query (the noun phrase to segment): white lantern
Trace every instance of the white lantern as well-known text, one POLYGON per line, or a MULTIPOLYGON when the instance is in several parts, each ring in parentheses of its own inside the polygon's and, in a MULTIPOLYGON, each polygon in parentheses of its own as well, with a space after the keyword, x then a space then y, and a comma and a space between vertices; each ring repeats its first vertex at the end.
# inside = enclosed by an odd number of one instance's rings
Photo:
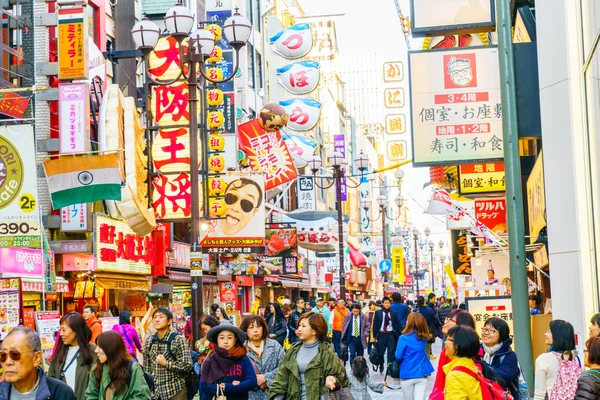
POLYGON ((226 20, 223 26, 223 31, 225 38, 229 41, 229 45, 235 49, 239 49, 246 45, 252 31, 252 27, 250 22, 244 16, 240 15, 238 11, 226 20))
POLYGON ((190 34, 190 41, 192 41, 194 45, 194 49, 196 54, 201 54, 205 56, 209 56, 213 51, 215 46, 215 42, 213 34, 209 31, 203 28, 199 28, 190 34))
POLYGON ((355 160, 355 164, 359 171, 363 172, 363 171, 367 169, 368 165, 368 161, 369 161, 367 156, 361 149, 361 151, 358 156, 355 160))
POLYGON ((329 156, 328 161, 329 159, 329 164, 334 168, 340 168, 342 165, 344 158, 341 152, 337 151, 335 151, 329 156))
POLYGON ((431 232, 429 228, 427 226, 424 231, 425 236, 427 237, 429 236, 431 232))
POLYGON ((380 195, 377 197, 377 201, 380 207, 387 207, 388 203, 387 197, 384 195, 380 195))
POLYGON ((182 4, 178 2, 175 6, 168 10, 164 18, 166 28, 171 36, 178 37, 186 37, 190 32, 194 23, 194 14, 186 7, 182 4))
POLYGON ((311 166, 311 171, 315 174, 320 171, 322 164, 321 158, 316 154, 314 154, 309 162, 310 168, 311 166))
POLYGON ((368 211, 370 207, 370 201, 366 199, 362 199, 364 200, 361 200, 361 207, 366 211, 368 211))
POLYGON ((419 234, 419 232, 417 228, 415 227, 413 227, 412 232, 413 236, 417 237, 419 234))
POLYGON ((398 207, 400 208, 404 205, 404 201, 405 201, 403 197, 401 196, 397 196, 399 197, 396 197, 395 201, 398 207))
POLYGON ((146 17, 139 21, 139 22, 135 24, 131 32, 133 41, 137 49, 143 52, 148 53, 155 47, 159 39, 160 35, 160 30, 157 25, 146 17))
POLYGON ((396 179, 401 180, 403 179, 405 174, 403 170, 399 169, 397 171, 396 169, 395 175, 396 179))

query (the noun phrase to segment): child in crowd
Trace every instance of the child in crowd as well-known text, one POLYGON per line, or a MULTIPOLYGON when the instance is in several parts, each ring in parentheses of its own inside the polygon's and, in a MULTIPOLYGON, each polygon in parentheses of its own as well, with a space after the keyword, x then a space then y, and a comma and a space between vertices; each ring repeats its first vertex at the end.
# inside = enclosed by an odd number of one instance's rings
POLYGON ((352 372, 349 377, 350 390, 355 400, 372 400, 368 390, 369 389, 373 390, 374 392, 382 394, 384 391, 384 383, 377 384, 372 382, 369 375, 369 371, 366 359, 360 356, 355 358, 352 364, 352 372))

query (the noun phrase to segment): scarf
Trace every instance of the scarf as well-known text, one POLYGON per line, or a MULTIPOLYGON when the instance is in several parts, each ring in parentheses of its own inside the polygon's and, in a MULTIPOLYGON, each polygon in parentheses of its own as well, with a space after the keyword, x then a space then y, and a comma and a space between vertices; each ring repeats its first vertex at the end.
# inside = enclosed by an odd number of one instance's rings
POLYGON ((265 343, 264 339, 263 342, 262 340, 259 346, 255 346, 252 342, 248 340, 247 342, 247 346, 250 351, 254 352, 259 360, 260 360, 263 353, 264 351, 265 343))
POLYGON ((497 351, 501 348, 503 343, 498 343, 497 345, 490 347, 484 344, 483 343, 484 352, 483 361, 491 365, 493 359, 497 351))
POLYGON ((215 383, 219 380, 225 378, 231 369, 240 359, 246 355, 246 351, 245 347, 238 344, 236 344, 233 348, 226 350, 215 345, 214 351, 210 356, 206 358, 202 364, 201 373, 201 382, 211 384, 215 383))
POLYGON ((383 324, 384 330, 389 330, 389 325, 391 321, 390 314, 390 309, 383 309, 383 313, 385 314, 384 321, 384 326, 383 324))

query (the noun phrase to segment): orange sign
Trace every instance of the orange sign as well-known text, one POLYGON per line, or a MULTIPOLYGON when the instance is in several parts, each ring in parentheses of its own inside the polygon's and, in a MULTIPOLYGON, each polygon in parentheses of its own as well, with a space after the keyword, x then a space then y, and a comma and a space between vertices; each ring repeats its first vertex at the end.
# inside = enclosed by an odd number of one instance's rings
POLYGON ((77 7, 73 8, 58 9, 58 65, 59 69, 57 77, 61 80, 88 79, 89 73, 89 62, 87 44, 88 31, 87 13, 83 7, 77 7))

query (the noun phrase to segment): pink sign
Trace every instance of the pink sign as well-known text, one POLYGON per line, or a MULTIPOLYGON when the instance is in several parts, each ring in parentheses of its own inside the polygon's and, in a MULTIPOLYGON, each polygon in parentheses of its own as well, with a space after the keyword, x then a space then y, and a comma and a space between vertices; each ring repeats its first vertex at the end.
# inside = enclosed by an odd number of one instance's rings
POLYGON ((44 271, 43 264, 44 256, 41 250, 14 248, 0 248, 0 270, 3 274, 8 273, 19 275, 27 275, 42 276, 44 271))
POLYGON ((90 96, 88 83, 61 83, 59 86, 59 131, 60 153, 75 153, 87 151, 89 146, 89 131, 90 127, 89 122, 90 115, 89 106, 89 100, 90 96))
POLYGON ((62 270, 66 272, 67 271, 96 271, 96 259, 94 256, 81 254, 62 254, 62 270))

